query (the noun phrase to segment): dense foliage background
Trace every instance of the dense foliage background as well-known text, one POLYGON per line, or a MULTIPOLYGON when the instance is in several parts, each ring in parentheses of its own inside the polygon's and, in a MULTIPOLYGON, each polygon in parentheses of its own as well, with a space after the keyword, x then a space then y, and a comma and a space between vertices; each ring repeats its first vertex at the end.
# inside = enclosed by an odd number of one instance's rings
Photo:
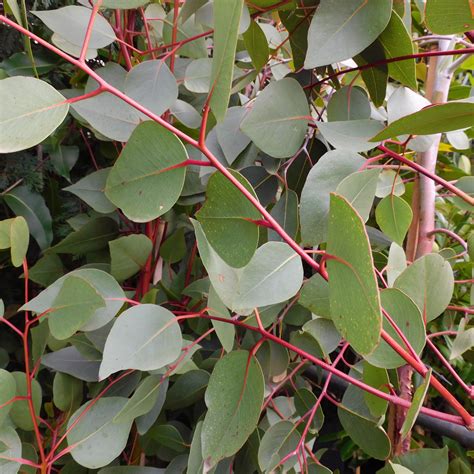
POLYGON ((148 474, 161 473, 357 472, 454 474, 470 472, 474 445, 472 407, 474 329, 471 323, 474 240, 472 221, 474 182, 471 165, 474 10, 470 0, 174 0, 30 1, 4 0, 0 17, 0 263, 2 268, 0 326, 0 473, 148 474))

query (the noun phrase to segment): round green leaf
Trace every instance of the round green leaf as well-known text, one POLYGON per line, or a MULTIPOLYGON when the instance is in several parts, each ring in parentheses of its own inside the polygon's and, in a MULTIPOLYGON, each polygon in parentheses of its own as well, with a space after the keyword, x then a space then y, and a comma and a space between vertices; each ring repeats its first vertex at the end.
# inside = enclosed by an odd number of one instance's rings
POLYGON ((117 207, 121 208, 125 215, 136 222, 146 222, 156 218, 168 211, 178 199, 184 184, 185 174, 185 167, 170 168, 186 161, 187 155, 185 148, 177 137, 156 123, 148 121, 141 124, 135 129, 127 144, 109 174, 107 179, 105 191, 106 195, 117 207))
POLYGON ((114 421, 119 423, 134 419, 151 411, 155 405, 160 393, 160 388, 162 381, 162 376, 150 375, 143 380, 138 387, 131 398, 127 402, 126 404, 114 418, 114 421))
POLYGON ((122 281, 132 276, 145 266, 147 260, 152 250, 153 245, 151 241, 146 235, 140 234, 133 234, 109 242, 111 261, 111 273, 118 281, 122 281))
MULTIPOLYGON (((45 23, 48 28, 59 35, 70 43, 77 46, 82 46, 84 41, 92 10, 82 6, 73 5, 53 10, 37 11, 32 12, 45 23)), ((89 48, 96 49, 105 47, 116 40, 115 35, 112 27, 103 15, 96 15, 94 21, 89 43, 89 48)))
POLYGON ((69 106, 65 98, 50 85, 42 80, 29 77, 18 76, 0 80, 0 102, 2 106, 0 110, 0 126, 2 130, 0 137, 0 153, 10 153, 29 148, 38 144, 50 135, 63 121, 67 114, 69 106))
POLYGON ((21 310, 32 311, 38 314, 47 310, 53 306, 54 302, 67 278, 72 276, 84 279, 90 284, 105 301, 105 307, 97 309, 91 319, 79 329, 86 331, 93 331, 100 328, 113 319, 123 304, 124 292, 112 276, 103 271, 95 269, 80 269, 69 273, 59 279, 22 307, 21 310))
POLYGON ((336 191, 337 187, 341 181, 352 173, 357 171, 364 163, 364 159, 360 154, 337 150, 333 150, 324 154, 319 160, 311 169, 306 178, 306 181, 301 196, 301 204, 300 209, 302 241, 308 245, 317 245, 327 239, 327 228, 330 198, 330 192, 336 191))
POLYGON ((271 83, 258 95, 252 108, 241 124, 241 129, 264 152, 275 158, 284 158, 289 157, 296 153, 300 147, 306 134, 309 110, 307 99, 303 89, 295 79, 286 78, 271 83))
POLYGON ((338 410, 338 417, 344 429, 354 442, 366 453, 370 456, 376 459, 384 460, 390 455, 391 447, 390 441, 385 431, 373 422, 356 414, 344 408, 341 404, 338 410))
POLYGON ((308 309, 314 314, 321 317, 330 318, 329 288, 328 283, 320 274, 315 274, 305 282, 302 288, 298 302, 299 304, 308 309))
POLYGON ((220 460, 233 455, 240 449, 257 426, 263 401, 264 391, 264 380, 262 372, 257 360, 246 351, 234 351, 227 355, 218 362, 213 370, 205 396, 205 401, 208 408, 202 427, 202 452, 204 460, 212 467, 220 460))
MULTIPOLYGON (((259 230, 257 225, 251 221, 261 219, 260 213, 230 181, 219 172, 215 172, 210 178, 207 186, 205 203, 196 215, 211 246, 227 264, 235 268, 240 268, 247 264, 254 254, 257 247, 259 236, 259 230)), ((233 176, 256 198, 255 193, 246 179, 236 171, 232 171, 233 176)))
POLYGON ((122 313, 117 319, 108 336, 105 346, 99 374, 101 381, 113 373, 124 369, 155 370, 174 362, 181 353, 182 339, 180 327, 173 314, 166 309, 156 305, 144 304, 130 308, 122 313))
POLYGON ((392 0, 346 0, 342 2, 335 0, 322 0, 312 19, 308 35, 308 48, 304 68, 309 69, 330 64, 351 58, 362 51, 372 43, 385 28, 391 17, 392 0))
POLYGON ((114 418, 127 402, 127 398, 117 397, 107 397, 89 402, 78 409, 70 419, 68 423, 68 430, 80 415, 80 421, 72 428, 67 437, 68 444, 72 449, 70 453, 77 463, 87 468, 94 469, 105 466, 115 459, 125 448, 133 420, 128 420, 120 423, 114 422, 114 418))
MULTIPOLYGON (((395 288, 381 290, 381 298, 382 306, 402 332, 417 354, 420 354, 425 344, 425 330, 420 311, 414 301, 403 292, 395 288)), ((380 344, 373 353, 364 358, 373 366, 389 369, 400 367, 406 363, 385 341, 381 341, 380 344)), ((403 347, 405 347, 403 342, 386 318, 383 319, 383 329, 399 344, 403 347)))
POLYGON ((357 152, 368 151, 377 145, 371 141, 371 137, 376 133, 383 129, 382 123, 376 120, 366 119, 362 120, 351 120, 328 122, 318 122, 318 129, 326 140, 337 149, 345 150, 353 152, 357 152))
POLYGON ((258 249, 250 262, 242 269, 236 269, 229 266, 224 262, 209 244, 199 222, 192 221, 195 229, 199 252, 213 286, 220 298, 226 306, 242 315, 249 315, 255 307, 260 307, 282 302, 294 296, 300 288, 303 280, 303 269, 300 257, 286 244, 279 242, 268 242, 258 249))
POLYGON ((57 372, 55 375, 53 383, 53 401, 55 406, 63 412, 70 413, 78 408, 82 402, 83 394, 83 385, 81 381, 73 377, 63 373, 57 372))
POLYGON ((336 188, 336 192, 345 198, 358 213, 365 223, 368 220, 375 196, 380 170, 375 168, 376 169, 371 169, 352 173, 341 181, 336 188))
POLYGON ((371 113, 370 104, 366 93, 362 88, 355 86, 356 87, 345 86, 335 92, 330 99, 327 106, 327 113, 328 121, 336 121, 353 120, 366 119, 370 118, 371 113))
POLYGON ((398 288, 408 295, 416 303, 422 314, 425 321, 428 322, 439 316, 447 307, 452 297, 454 286, 454 280, 453 271, 450 265, 444 258, 437 254, 429 254, 420 258, 414 262, 402 272, 394 282, 394 287, 398 288))
POLYGON ((414 473, 444 474, 448 472, 448 464, 449 460, 448 455, 448 446, 445 446, 441 449, 429 449, 427 448, 410 451, 402 455, 396 456, 393 459, 394 462, 400 464, 409 469, 414 473))
MULTIPOLYGON (((111 139, 126 142, 135 128, 143 119, 143 115, 134 108, 119 98, 107 91, 96 96, 73 103, 72 108, 96 130, 102 135, 111 139)), ((122 91, 125 89, 126 71, 119 64, 112 62, 107 62, 106 66, 95 70, 100 77, 113 86, 122 91)), ((97 89, 100 85, 91 77, 89 77, 84 92, 87 94, 97 89)))
POLYGON ((375 214, 377 223, 382 231, 395 242, 400 245, 402 245, 406 234, 411 224, 413 214, 410 205, 403 199, 395 195, 389 195, 382 199, 376 208, 375 214))
POLYGON ((139 63, 128 72, 125 83, 125 92, 128 96, 136 101, 158 116, 162 114, 174 104, 178 96, 178 86, 175 78, 165 62, 160 60, 152 60, 139 63))
POLYGON ((53 337, 59 340, 69 339, 72 336, 92 318, 97 309, 105 306, 105 301, 93 286, 85 279, 75 276, 69 276, 65 280, 52 304, 48 316, 48 320, 50 331, 53 337))

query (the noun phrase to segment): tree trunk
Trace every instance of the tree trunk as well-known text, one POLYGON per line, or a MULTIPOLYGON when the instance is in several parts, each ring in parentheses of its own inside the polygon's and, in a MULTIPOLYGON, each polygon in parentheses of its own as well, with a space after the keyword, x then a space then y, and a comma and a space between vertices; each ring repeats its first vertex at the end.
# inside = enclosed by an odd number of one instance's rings
MULTIPOLYGON (((432 252, 434 237, 431 232, 435 227, 435 199, 436 193, 434 181, 420 174, 416 177, 412 203, 413 219, 407 240, 406 251, 408 260, 412 261, 432 252)), ((446 102, 453 73, 449 66, 451 65, 451 58, 431 57, 428 64, 428 70, 425 91, 425 97, 433 103, 439 103, 446 102)), ((401 407, 395 407, 393 416, 391 417, 393 449, 395 455, 403 453, 410 449, 411 433, 404 440, 400 436, 400 431, 406 416, 406 410, 401 407)), ((417 163, 435 175, 439 145, 441 138, 441 134, 437 134, 430 148, 426 152, 418 153, 416 159, 417 163)), ((412 376, 414 371, 408 366, 403 366, 398 371, 400 387, 400 396, 411 401, 413 393, 412 376)), ((448 50, 451 44, 451 40, 440 40, 437 50, 448 50)))

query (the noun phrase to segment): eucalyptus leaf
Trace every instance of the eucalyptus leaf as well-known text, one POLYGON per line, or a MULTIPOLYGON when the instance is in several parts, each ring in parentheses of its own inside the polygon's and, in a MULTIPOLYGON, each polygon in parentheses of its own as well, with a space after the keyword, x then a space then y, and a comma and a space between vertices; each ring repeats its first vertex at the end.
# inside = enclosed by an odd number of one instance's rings
POLYGON ((359 53, 371 44, 385 28, 390 19, 392 3, 390 0, 348 0, 341 4, 336 0, 322 0, 311 22, 308 35, 308 50, 305 61, 304 68, 309 69, 330 64, 350 58, 359 53), (366 29, 369 24, 371 29, 366 29))
POLYGON ((246 351, 233 351, 218 362, 213 370, 205 396, 205 400, 208 410, 203 422, 201 439, 203 459, 212 467, 219 461, 236 453, 244 444, 257 425, 264 393, 264 381, 261 369, 255 358, 246 351))
POLYGON ((241 130, 264 152, 275 158, 284 158, 289 157, 296 153, 301 146, 307 130, 308 103, 302 88, 295 79, 285 78, 268 85, 258 96, 251 109, 241 123, 241 130))
POLYGON ((92 173, 70 186, 63 189, 76 195, 92 207, 97 212, 106 214, 113 212, 116 208, 105 195, 104 192, 106 181, 110 171, 110 168, 105 168, 92 173))
POLYGON ((181 351, 182 341, 181 331, 178 323, 171 312, 160 306, 149 304, 144 304, 127 309, 118 317, 107 338, 99 374, 101 380, 118 371, 126 369, 151 370, 159 369, 173 362, 179 355, 181 351))
POLYGON ((428 254, 416 260, 398 276, 394 283, 394 287, 400 289, 413 299, 419 308, 423 316, 423 321, 428 322, 436 318, 445 310, 449 303, 453 294, 454 282, 453 272, 451 267, 448 262, 439 255, 435 254, 428 254))
MULTIPOLYGON (((255 253, 259 237, 259 230, 257 225, 252 221, 260 219, 260 214, 255 208, 240 192, 231 182, 220 173, 216 172, 209 179, 206 192, 206 202, 196 215, 210 244, 224 261, 233 267, 240 268, 247 264, 255 253)), ((249 183, 238 172, 232 171, 233 176, 256 198, 255 194, 249 183)))
POLYGON ((410 134, 415 135, 427 135, 456 130, 472 126, 473 125, 474 103, 470 102, 453 101, 442 104, 432 106, 406 116, 395 121, 379 133, 374 136, 370 141, 375 142, 402 135, 410 134))
POLYGON ((42 250, 48 249, 53 239, 52 222, 52 218, 49 210, 42 196, 39 194, 29 190, 26 186, 19 186, 8 193, 4 195, 4 200, 13 212, 18 216, 22 216, 26 221, 30 232, 42 250))
MULTIPOLYGON (((82 6, 72 5, 53 10, 37 11, 32 12, 53 31, 71 43, 78 46, 82 46, 85 38, 87 29, 91 15, 91 10, 82 6)), ((112 27, 102 15, 96 15, 90 36, 89 47, 95 49, 102 48, 113 42, 116 38, 112 27)))
POLYGON ((214 45, 211 78, 210 82, 212 91, 209 104, 218 122, 222 121, 226 115, 230 94, 238 32, 244 1, 242 0, 221 0, 213 3, 214 15, 214 45))
POLYGON ((136 128, 108 176, 105 189, 106 196, 132 220, 139 222, 146 222, 160 216, 169 210, 176 202, 181 192, 184 183, 185 173, 185 167, 175 167, 187 160, 186 150, 178 138, 158 124, 151 122, 144 122, 136 128), (161 190, 159 195, 155 194, 157 189, 161 190), (143 160, 143 156, 147 156, 148 160, 143 160))
POLYGON ((10 153, 29 148, 38 144, 48 137, 63 121, 67 114, 69 106, 63 95, 46 82, 35 78, 19 76, 0 80, 0 102, 2 106, 0 113, 0 124, 2 128, 2 133, 0 137, 0 153, 10 153))
POLYGON ((361 354, 367 355, 373 352, 380 342, 380 334, 382 322, 380 300, 370 247, 362 219, 344 198, 335 194, 331 194, 327 252, 336 258, 328 260, 330 311, 332 320, 345 339, 361 354))
POLYGON ((111 261, 111 273, 118 281, 122 281, 132 276, 145 266, 145 264, 152 250, 153 245, 149 238, 142 234, 132 234, 134 235, 125 236, 109 242, 111 261))
POLYGON ((364 164, 364 160, 361 155, 354 153, 337 150, 333 150, 324 154, 308 173, 301 197, 300 215, 301 221, 301 229, 302 239, 305 244, 312 245, 317 245, 327 239, 327 232, 330 197, 330 193, 335 191, 340 182, 346 177, 355 172, 364 164))
POLYGON ((114 418, 127 402, 127 399, 120 397, 108 397, 88 402, 76 411, 68 422, 68 429, 67 442, 71 449, 70 454, 81 465, 93 469, 105 466, 115 459, 125 448, 133 420, 128 420, 120 423, 114 422, 114 418), (75 422, 81 417, 79 422, 75 422))

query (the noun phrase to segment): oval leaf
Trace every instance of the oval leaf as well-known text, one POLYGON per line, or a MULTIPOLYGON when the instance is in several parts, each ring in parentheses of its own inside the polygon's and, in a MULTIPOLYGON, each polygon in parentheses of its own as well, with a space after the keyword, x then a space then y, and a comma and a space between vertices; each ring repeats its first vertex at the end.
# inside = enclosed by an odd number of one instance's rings
POLYGON ((285 78, 271 83, 258 95, 252 108, 241 124, 241 129, 264 152, 275 158, 284 158, 289 157, 296 153, 301 145, 306 134, 309 110, 308 104, 305 93, 300 85, 295 79, 285 78))
POLYGON ((182 342, 180 327, 173 314, 169 311, 159 306, 150 304, 144 304, 127 309, 118 317, 107 338, 99 374, 101 381, 113 373, 123 369, 155 370, 175 361, 181 352, 182 342))
POLYGON ((335 194, 331 194, 331 199, 327 248, 328 254, 337 258, 328 260, 329 289, 331 318, 336 327, 355 350, 364 355, 370 354, 379 345, 382 321, 381 314, 380 299, 370 246, 362 219, 344 198, 335 194))
POLYGON ((204 460, 212 467, 220 460, 233 455, 240 449, 257 426, 263 401, 264 391, 264 380, 262 372, 257 360, 246 351, 234 351, 227 355, 218 362, 213 370, 205 396, 205 400, 208 410, 202 426, 202 452, 204 460))
POLYGON ((144 122, 135 129, 127 144, 109 174, 107 179, 105 191, 106 195, 117 207, 121 208, 125 215, 135 222, 146 222, 156 218, 168 211, 176 202, 184 185, 185 173, 185 166, 175 167, 187 160, 187 154, 185 148, 177 137, 159 125, 153 122, 144 122))
POLYGON ((69 106, 65 98, 50 85, 42 80, 29 77, 18 76, 0 80, 0 102, 2 106, 0 110, 0 126, 2 130, 0 137, 0 153, 10 153, 29 148, 38 144, 50 135, 63 121, 67 114, 69 106))
POLYGON ((311 22, 308 35, 308 49, 305 61, 304 68, 309 69, 330 64, 351 58, 369 46, 382 32, 390 20, 392 4, 392 0, 346 0, 342 2, 335 0, 322 0, 311 22))
POLYGON ((69 431, 67 438, 68 445, 71 449, 70 453, 77 463, 87 468, 94 469, 105 466, 115 459, 125 448, 133 420, 128 420, 121 423, 113 422, 114 418, 127 402, 127 398, 117 397, 107 397, 92 401, 87 403, 77 410, 68 422, 69 431), (72 426, 79 417, 81 417, 79 422, 72 426))

